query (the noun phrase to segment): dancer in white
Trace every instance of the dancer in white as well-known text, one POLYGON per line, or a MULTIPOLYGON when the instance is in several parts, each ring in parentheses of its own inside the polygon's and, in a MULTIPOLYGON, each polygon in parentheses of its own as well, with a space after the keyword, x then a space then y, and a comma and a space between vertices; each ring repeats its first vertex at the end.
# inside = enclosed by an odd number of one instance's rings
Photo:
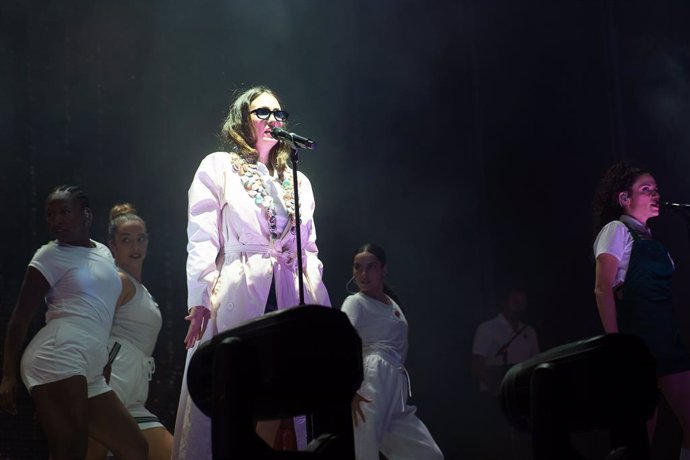
MULTIPOLYGON (((292 171, 287 165, 290 151, 288 146, 272 137, 271 128, 284 126, 289 114, 282 109, 274 92, 265 87, 254 87, 237 96, 232 103, 221 134, 230 145, 230 152, 211 153, 201 163, 189 188, 187 281, 189 314, 186 318, 190 323, 185 342, 188 349, 187 367, 199 341, 204 342, 219 333, 259 316, 272 309, 290 308, 299 304, 297 272, 296 231, 302 232, 305 303, 330 305, 328 294, 322 282, 322 264, 319 260, 313 216, 315 204, 310 182, 303 173, 298 176, 300 211, 300 224, 296 223, 292 171)), ((193 403, 188 392, 185 368, 175 429, 173 459, 211 459, 211 421, 193 403)), ((257 433, 273 447, 280 421, 258 423, 257 433)), ((297 448, 306 447, 306 426, 298 420, 294 426, 297 448)))
MULTIPOLYGON (((139 426, 149 446, 149 460, 169 460, 171 456, 172 436, 155 415, 150 412, 145 406, 148 397, 149 383, 155 370, 155 364, 152 356, 161 327, 162 319, 158 306, 142 282, 143 264, 147 254, 149 240, 145 222, 137 213, 135 208, 129 203, 114 205, 110 211, 109 232, 109 245, 114 257, 121 278, 125 278, 134 289, 129 289, 123 304, 116 309, 108 347, 112 362, 110 369, 109 384, 123 403, 139 426)), ((88 460, 105 459, 108 448, 90 438, 88 460)))
POLYGON ((46 217, 50 233, 56 237, 37 251, 29 264, 18 300, 7 328, 4 351, 3 378, 0 384, 0 409, 13 414, 17 413, 15 400, 18 383, 19 358, 29 324, 39 305, 44 299, 47 305, 46 324, 28 345, 21 359, 21 377, 33 400, 53 460, 84 459, 89 435, 104 444, 119 458, 146 460, 147 445, 136 424, 103 377, 103 369, 107 361, 107 343, 115 307, 123 288, 108 248, 90 238, 92 215, 87 195, 79 187, 66 185, 55 188, 48 196, 46 203, 46 217))
POLYGON ((361 337, 364 363, 364 380, 352 403, 356 456, 357 460, 378 460, 380 451, 390 460, 434 460, 444 458, 427 428, 415 414, 416 408, 407 403, 410 387, 409 376, 404 366, 408 348, 408 327, 406 319, 393 294, 383 282, 387 271, 386 256, 382 248, 373 244, 366 244, 356 251, 353 263, 353 278, 360 291, 346 298, 342 308, 361 337))

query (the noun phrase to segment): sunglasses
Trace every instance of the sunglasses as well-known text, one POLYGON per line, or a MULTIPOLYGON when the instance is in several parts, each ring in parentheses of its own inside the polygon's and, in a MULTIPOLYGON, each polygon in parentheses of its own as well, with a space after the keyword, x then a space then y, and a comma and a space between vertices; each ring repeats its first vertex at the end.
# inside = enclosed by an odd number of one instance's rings
POLYGON ((273 113, 275 120, 279 122, 286 122, 290 114, 286 111, 282 110, 271 110, 265 107, 258 108, 249 112, 256 115, 259 119, 264 120, 268 120, 273 113))

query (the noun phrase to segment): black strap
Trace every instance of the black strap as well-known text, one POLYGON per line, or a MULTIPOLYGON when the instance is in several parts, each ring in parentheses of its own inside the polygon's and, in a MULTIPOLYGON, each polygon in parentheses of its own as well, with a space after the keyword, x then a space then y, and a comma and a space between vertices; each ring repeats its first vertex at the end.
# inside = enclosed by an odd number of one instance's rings
POLYGON ((507 351, 508 348, 513 341, 527 329, 528 325, 526 323, 520 330, 516 331, 512 337, 503 345, 501 346, 494 356, 497 357, 502 354, 504 354, 504 360, 507 359, 506 355, 507 351))
POLYGON ((112 347, 109 352, 109 356, 108 360, 107 365, 112 365, 116 357, 120 350, 121 346, 121 344, 117 342, 114 342, 112 347))

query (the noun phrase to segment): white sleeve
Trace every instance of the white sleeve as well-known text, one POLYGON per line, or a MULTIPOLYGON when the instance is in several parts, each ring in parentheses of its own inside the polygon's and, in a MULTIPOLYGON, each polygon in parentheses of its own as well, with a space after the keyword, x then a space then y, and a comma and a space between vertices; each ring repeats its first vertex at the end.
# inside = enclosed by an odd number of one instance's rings
POLYGON ((188 254, 187 263, 188 308, 200 305, 210 309, 211 305, 210 299, 212 287, 218 275, 216 260, 223 243, 220 230, 222 216, 223 196, 220 177, 223 173, 219 160, 221 155, 228 155, 223 152, 218 152, 205 157, 196 172, 188 192, 188 224, 187 229, 188 241, 187 250, 188 254))
POLYGON ((481 356, 487 358, 490 353, 491 343, 491 338, 488 329, 488 323, 484 322, 477 327, 474 338, 472 352, 473 354, 481 356))
POLYGON ((622 260, 627 248, 629 241, 632 237, 625 224, 619 221, 612 221, 602 228, 597 237, 594 244, 594 252, 595 258, 604 252, 613 256, 619 261, 622 260))
POLYGON ((32 258, 28 265, 38 270, 43 276, 51 287, 53 286, 62 275, 62 271, 53 253, 55 249, 47 244, 38 249, 32 258))
POLYGON ((354 328, 359 332, 362 320, 363 321, 362 306, 359 301, 356 300, 355 296, 350 296, 346 297, 340 310, 347 315, 354 328))
POLYGON ((300 172, 298 176, 300 199, 300 217, 303 223, 301 226, 304 230, 302 233, 303 248, 308 253, 318 254, 318 249, 316 245, 316 234, 313 217, 315 208, 315 201, 311 184, 308 178, 300 172))
POLYGON ((317 241, 314 219, 315 201, 310 181, 304 174, 298 173, 300 200, 300 217, 302 224, 300 228, 303 245, 303 264, 305 273, 308 279, 312 294, 317 303, 326 306, 330 306, 331 304, 328 293, 322 282, 323 272, 323 263, 318 257, 318 248, 316 242, 317 241))

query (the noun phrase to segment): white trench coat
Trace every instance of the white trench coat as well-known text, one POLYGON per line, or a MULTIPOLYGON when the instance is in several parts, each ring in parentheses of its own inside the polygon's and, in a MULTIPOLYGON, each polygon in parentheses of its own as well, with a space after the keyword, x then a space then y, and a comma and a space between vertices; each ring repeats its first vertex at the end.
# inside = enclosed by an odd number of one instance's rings
MULTIPOLYGON (((245 191, 240 175, 231 162, 231 154, 224 152, 214 152, 202 160, 189 189, 187 265, 188 307, 202 306, 211 310, 211 319, 202 339, 197 346, 217 334, 263 314, 272 282, 275 279, 276 302, 279 309, 289 308, 299 304, 297 268, 296 237, 290 230, 290 223, 283 229, 279 229, 278 239, 272 239, 266 211, 245 191)), ((211 420, 197 409, 187 391, 186 374, 190 359, 197 347, 188 350, 174 434, 173 459, 211 459, 211 420)), ((313 216, 315 204, 310 182, 304 174, 298 172, 300 210, 303 257, 305 303, 331 306, 328 294, 322 280, 322 264, 319 260, 313 216)), ((298 447, 303 448, 306 443, 306 431, 303 423, 296 423, 298 447)), ((292 178, 292 171, 287 169, 284 176, 292 178)))

